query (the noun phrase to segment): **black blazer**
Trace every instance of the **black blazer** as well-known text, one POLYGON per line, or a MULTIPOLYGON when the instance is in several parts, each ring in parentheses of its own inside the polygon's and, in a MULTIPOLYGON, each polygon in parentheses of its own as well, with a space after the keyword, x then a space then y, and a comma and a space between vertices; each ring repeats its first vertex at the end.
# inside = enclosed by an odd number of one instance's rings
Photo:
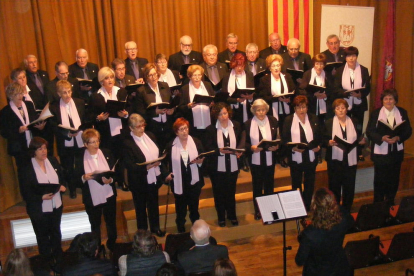
MULTIPOLYGON (((130 134, 125 136, 123 140, 122 151, 123 161, 127 170, 129 185, 130 190, 138 192, 143 191, 147 191, 147 187, 148 183, 147 180, 147 176, 148 172, 145 165, 138 166, 137 163, 141 163, 146 162, 152 160, 146 160, 145 155, 136 143, 132 136, 130 134)), ((145 134, 158 146, 156 142, 156 137, 150 132, 146 131, 145 134)), ((163 149, 159 149, 159 154, 161 155, 163 149)), ((161 181, 157 181, 160 186, 162 183, 161 181)), ((158 180, 161 180, 161 174, 160 176, 158 180)))
MULTIPOLYGON (((219 62, 216 63, 220 81, 226 75, 228 71, 228 68, 226 64, 219 62)), ((210 72, 209 72, 207 63, 203 62, 199 65, 204 68, 204 74, 208 76, 211 80, 210 72)))
MULTIPOLYGON (((245 135, 245 144, 246 154, 249 158, 251 163, 251 160, 253 152, 251 150, 252 143, 251 140, 250 131, 251 127, 251 123, 253 119, 249 119, 249 120, 245 122, 245 135)), ((273 140, 277 139, 277 137, 279 126, 278 120, 275 117, 267 115, 269 122, 271 131, 271 135, 272 139, 273 140)), ((275 164, 275 152, 274 150, 272 155, 273 165, 275 164)), ((266 151, 261 151, 259 154, 264 155, 266 151)), ((261 134, 259 129, 259 143, 261 139, 260 140, 261 134)))
MULTIPOLYGON (((37 72, 39 75, 43 86, 44 92, 47 85, 50 81, 49 75, 47 71, 42 70, 38 70, 37 72)), ((28 70, 26 70, 27 82, 27 83, 31 83, 35 84, 34 76, 33 76, 34 74, 28 70)))
MULTIPOLYGON (((216 153, 214 156, 209 156, 206 161, 207 161, 209 171, 213 172, 217 172, 218 157, 221 156, 218 145, 217 136, 217 130, 215 122, 206 128, 206 132, 203 143, 206 151, 211 151, 215 149, 216 153)), ((241 149, 245 147, 244 142, 245 142, 242 134, 242 130, 240 124, 236 121, 232 120, 236 141, 236 148, 241 149)), ((223 156, 229 157, 231 154, 226 154, 223 156)))
MULTIPOLYGON (((312 72, 312 68, 304 73, 302 80, 302 82, 299 86, 299 93, 297 94, 304 95, 307 97, 309 102, 308 107, 310 112, 316 115, 316 111, 317 99, 312 93, 308 93, 306 90, 309 84, 309 82, 311 78, 312 72)), ((326 103, 327 113, 331 113, 332 105, 331 107, 332 99, 332 87, 330 87, 330 84, 328 78, 327 73, 325 73, 325 86, 326 88, 325 93, 327 97, 325 101, 326 103)))
MULTIPOLYGON (((188 107, 188 103, 190 103, 189 88, 189 84, 185 84, 181 89, 181 96, 180 103, 178 107, 179 110, 186 120, 187 119, 190 123, 190 128, 193 128, 194 125, 193 120, 193 116, 191 108, 188 107)), ((210 83, 206 82, 203 81, 204 84, 207 91, 210 96, 214 96, 215 94, 212 87, 210 83)))
MULTIPOLYGON (((42 201, 43 194, 38 193, 37 188, 39 184, 37 177, 32 164, 30 161, 25 168, 24 168, 20 177, 21 182, 20 184, 21 192, 22 196, 26 203, 26 208, 29 215, 43 215, 42 206, 43 199, 42 201)), ((58 176, 60 184, 66 186, 66 183, 63 177, 63 170, 55 157, 49 156, 48 158, 51 164, 55 170, 58 176)), ((62 203, 63 205, 63 198, 62 203)))
MULTIPOLYGON (((230 51, 227 49, 225 49, 225 50, 219 53, 218 54, 218 62, 226 64, 226 61, 230 61, 230 56, 229 58, 230 51)), ((234 53, 235 54, 240 53, 246 56, 245 52, 241 51, 237 49, 236 49, 234 53)))
MULTIPOLYGON (((138 93, 134 99, 133 106, 133 111, 139 114, 145 118, 148 124, 152 118, 159 116, 155 112, 155 108, 147 109, 150 104, 156 102, 156 97, 155 93, 147 83, 138 89, 138 93)), ((168 83, 164 82, 158 82, 158 86, 160 95, 163 102, 170 102, 171 94, 168 83)))
MULTIPOLYGON (((322 52, 326 57, 326 61, 327 63, 331 62, 335 62, 335 58, 334 54, 332 54, 328 49, 322 52)), ((342 47, 341 46, 337 54, 338 62, 345 62, 345 59, 344 48, 342 47)))
MULTIPOLYGON (((309 149, 312 149, 317 147, 321 145, 322 141, 321 130, 321 126, 319 125, 319 121, 315 114, 309 113, 307 113, 309 120, 310 125, 313 133, 313 139, 312 141, 308 141, 308 145, 309 149)), ((291 130, 294 114, 291 114, 285 118, 281 135, 283 143, 284 144, 289 143, 287 142, 292 142, 291 130)), ((288 160, 291 161, 293 152, 290 151, 290 148, 285 148, 285 152, 286 156, 290 159, 288 160)), ((301 154, 297 152, 296 152, 293 154, 301 154)), ((302 153, 302 157, 303 155, 305 153, 302 153)), ((316 162, 316 157, 315 160, 316 162)))
MULTIPOLYGON (((259 52, 259 57, 263 59, 266 59, 268 56, 273 54, 273 52, 271 46, 268 47, 264 49, 259 52)), ((281 47, 278 52, 279 55, 283 55, 282 54, 287 52, 287 47, 285 45, 281 45, 281 47)))
MULTIPOLYGON (((274 102, 278 102, 279 100, 278 98, 274 98, 272 95, 271 88, 271 74, 270 74, 263 76, 260 80, 259 89, 260 97, 261 98, 266 101, 269 105, 269 110, 268 115, 276 116, 273 114, 272 103, 274 102)), ((287 86, 289 91, 284 91, 284 87, 285 86, 281 85, 281 90, 282 94, 285 93, 291 92, 295 90, 295 85, 290 74, 286 73, 287 74, 284 74, 287 86)), ((289 104, 290 113, 293 112, 289 104)))
MULTIPOLYGON (((361 96, 362 101, 360 105, 363 111, 364 111, 368 110, 368 106, 367 97, 370 93, 370 78, 369 73, 367 68, 361 65, 361 69, 362 87, 366 87, 365 88, 362 92, 362 98, 361 96)), ((333 92, 333 98, 335 99, 340 98, 344 98, 346 97, 345 93, 345 89, 343 89, 342 82, 342 77, 345 65, 338 68, 335 75, 334 85, 333 92)))
MULTIPOLYGON (((68 136, 66 130, 57 126, 62 123, 62 118, 60 108, 60 100, 56 101, 49 105, 49 110, 54 116, 49 120, 53 128, 56 135, 56 139, 58 154, 60 156, 64 155, 67 152, 73 150, 73 147, 65 147, 65 141, 72 140, 68 136)), ((86 120, 85 107, 84 100, 76 98, 72 98, 74 102, 82 125, 86 120)), ((75 136, 73 137, 75 144, 76 142, 75 136)))
MULTIPOLYGON (((184 63, 183 57, 183 53, 180 51, 176 53, 171 55, 170 56, 168 62, 168 68, 172 70, 176 70, 176 71, 180 72, 181 67, 184 63)), ((189 55, 189 59, 191 64, 199 64, 203 61, 202 54, 199 52, 195 51, 191 51, 189 55)))
POLYGON ((339 224, 334 225, 331 230, 325 230, 316 228, 311 225, 306 228, 302 233, 300 244, 295 260, 298 265, 303 266, 303 275, 310 276, 326 276, 331 275, 342 276, 346 276, 350 275, 351 269, 348 263, 344 250, 342 246, 345 235, 347 231, 353 224, 353 219, 347 212, 342 209, 342 219, 339 224))
MULTIPOLYGON (((93 207, 93 204, 88 182, 86 181, 82 183, 82 177, 85 173, 84 162, 84 155, 87 148, 83 148, 75 154, 74 169, 74 175, 73 177, 77 187, 82 187, 82 202, 87 206, 93 207)), ((109 150, 105 149, 101 149, 102 152, 107 162, 110 170, 112 169, 116 162, 116 161, 112 154, 109 150)), ((110 184, 113 190, 114 196, 117 196, 117 192, 114 183, 118 180, 115 178, 113 178, 113 182, 110 184)))
MULTIPOLYGON (((60 97, 58 96, 57 91, 56 85, 59 80, 57 77, 50 81, 46 87, 46 94, 47 100, 48 102, 59 101, 60 97)), ((72 97, 81 99, 81 96, 79 88, 79 83, 77 79, 75 78, 68 77, 67 82, 68 80, 71 84, 72 88, 72 97)))
MULTIPOLYGON (((101 141, 108 141, 111 137, 109 121, 109 117, 106 121, 98 121, 96 120, 97 116, 103 112, 106 113, 106 105, 105 98, 101 95, 96 92, 91 95, 90 107, 91 113, 91 118, 96 121, 95 126, 98 131, 100 132, 101 136, 101 141)), ((126 101, 128 96, 126 89, 120 88, 117 93, 117 97, 118 101, 126 101)), ((127 118, 121 118, 123 125, 123 129, 127 128, 127 118)), ((126 110, 130 113, 130 108, 127 104, 126 110)))
MULTIPOLYGON (((136 60, 138 64, 139 73, 139 77, 142 78, 144 78, 143 74, 143 70, 144 66, 148 63, 148 60, 145 58, 136 57, 136 60)), ((125 61, 126 74, 133 77, 135 79, 134 71, 133 70, 131 61, 128 57, 125 61)))
MULTIPOLYGON (((329 140, 332 140, 333 122, 333 117, 325 121, 325 126, 323 130, 322 139, 322 144, 326 149, 325 160, 327 161, 331 161, 332 159, 332 146, 329 146, 329 140)), ((361 130, 358 130, 356 126, 358 121, 354 116, 353 118, 351 118, 353 125, 357 135, 357 140, 362 134, 361 130)), ((346 158, 342 159, 345 160, 345 159, 346 158)))
MULTIPOLYGON (((124 85, 126 86, 131 84, 135 84, 135 78, 132 76, 125 74, 125 76, 123 80, 124 80, 124 85)), ((116 86, 121 87, 119 82, 121 81, 118 79, 115 80, 116 86)))
MULTIPOLYGON (((377 123, 381 107, 371 112, 366 131, 368 138, 371 142, 371 160, 379 165, 392 164, 396 162, 402 162, 404 157, 404 149, 400 151, 396 151, 390 152, 386 155, 374 154, 374 148, 375 144, 380 145, 382 144, 382 135, 377 132, 377 123)), ((397 107, 401 115, 403 121, 406 120, 405 126, 400 136, 400 143, 404 143, 408 139, 411 137, 412 131, 407 111, 401 107, 397 107)))
MULTIPOLYGON (((300 51, 297 57, 296 57, 298 65, 299 65, 299 69, 304 71, 304 72, 313 68, 311 58, 309 54, 301 52, 300 51)), ((287 51, 286 53, 282 54, 282 57, 284 62, 282 66, 282 72, 284 72, 285 73, 287 68, 291 69, 295 68, 293 64, 292 58, 289 55, 287 51)))
MULTIPOLYGON (((266 65, 266 61, 264 59, 260 58, 259 58, 255 60, 256 73, 258 73, 267 69, 266 65)), ((245 71, 247 71, 252 72, 250 64, 251 63, 248 59, 245 67, 245 71)))
MULTIPOLYGON (((23 124, 18 117, 11 108, 9 104, 0 111, 0 132, 3 137, 7 140, 7 150, 8 154, 12 156, 16 156, 22 154, 26 152, 28 148, 25 133, 19 133, 19 129, 23 124)), ((35 111, 32 102, 24 102, 27 108, 29 119, 30 122, 35 120, 38 116, 35 111)), ((33 128, 32 132, 33 136, 38 136, 39 132, 37 129, 33 128)))
MULTIPOLYGON (((98 65, 90 62, 88 62, 86 66, 87 70, 86 72, 89 78, 89 79, 93 81, 92 88, 92 92, 98 90, 100 86, 98 79, 98 75, 99 69, 98 65)), ((69 76, 72 78, 79 78, 83 79, 84 78, 84 74, 82 68, 75 62, 69 66, 69 76)))
POLYGON ((36 85, 37 84, 31 83, 27 83, 27 87, 28 86, 30 90, 28 93, 32 99, 34 106, 36 110, 42 110, 45 106, 47 102, 47 92, 48 91, 44 90, 45 92, 43 95, 42 93, 36 85))

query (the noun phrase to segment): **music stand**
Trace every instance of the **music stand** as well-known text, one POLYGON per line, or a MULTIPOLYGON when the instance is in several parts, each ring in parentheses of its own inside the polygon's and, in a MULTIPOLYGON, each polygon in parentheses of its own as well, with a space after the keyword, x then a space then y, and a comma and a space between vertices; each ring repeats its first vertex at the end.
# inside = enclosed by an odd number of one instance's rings
POLYGON ((284 276, 286 276, 286 264, 287 260, 286 251, 293 248, 290 246, 286 246, 286 221, 292 220, 296 220, 307 216, 306 208, 305 208, 301 194, 299 190, 291 190, 270 195, 258 197, 256 199, 260 213, 261 213, 263 224, 268 225, 270 224, 282 222, 283 226, 283 256, 284 276))

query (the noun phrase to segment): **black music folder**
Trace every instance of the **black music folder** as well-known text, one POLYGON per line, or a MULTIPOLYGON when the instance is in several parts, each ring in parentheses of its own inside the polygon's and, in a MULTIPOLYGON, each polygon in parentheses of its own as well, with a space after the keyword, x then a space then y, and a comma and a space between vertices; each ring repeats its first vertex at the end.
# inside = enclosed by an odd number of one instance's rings
POLYGON ((241 98, 242 95, 250 95, 254 93, 255 93, 255 88, 247 88, 241 89, 237 88, 233 93, 231 96, 231 98, 241 98))
POLYGON ((400 136, 402 131, 404 130, 406 122, 405 120, 400 123, 395 125, 396 126, 392 126, 387 122, 380 120, 378 120, 377 125, 377 130, 381 135, 382 136, 388 135, 391 139, 392 138, 396 136, 400 136))
POLYGON ((292 77, 293 80, 300 79, 303 77, 304 71, 302 70, 297 70, 289 68, 286 69, 287 73, 289 73, 292 77))
POLYGON ((115 118, 119 118, 118 113, 120 111, 124 110, 126 107, 126 102, 122 101, 111 100, 107 100, 106 105, 106 112, 110 113, 109 114, 109 117, 115 118))
POLYGON ((214 96, 201 95, 197 94, 196 94, 193 99, 193 103, 199 104, 203 104, 210 105, 210 103, 214 101, 214 96))
POLYGON ((51 183, 39 183, 36 187, 37 193, 42 195, 49 194, 55 194, 58 192, 59 192, 61 184, 51 183))
POLYGON ((268 151, 269 148, 273 146, 276 146, 281 144, 281 139, 271 140, 262 139, 257 146, 259 148, 263 148, 263 150, 268 151))

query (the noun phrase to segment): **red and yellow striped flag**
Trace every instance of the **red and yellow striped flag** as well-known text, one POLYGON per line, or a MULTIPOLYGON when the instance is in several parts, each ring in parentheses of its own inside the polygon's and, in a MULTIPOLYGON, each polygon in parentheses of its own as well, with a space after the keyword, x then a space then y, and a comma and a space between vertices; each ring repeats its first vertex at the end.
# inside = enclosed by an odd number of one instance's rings
POLYGON ((282 44, 285 45, 290 38, 297 38, 301 43, 301 51, 310 54, 312 57, 314 48, 313 45, 313 0, 268 0, 268 19, 269 33, 278 32, 282 40, 282 44))

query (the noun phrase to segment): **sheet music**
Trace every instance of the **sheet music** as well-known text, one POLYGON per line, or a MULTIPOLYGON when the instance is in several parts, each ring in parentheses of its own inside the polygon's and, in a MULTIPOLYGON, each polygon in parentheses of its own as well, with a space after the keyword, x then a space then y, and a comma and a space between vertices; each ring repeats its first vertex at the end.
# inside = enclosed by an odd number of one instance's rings
POLYGON ((285 216, 281 205, 279 199, 278 194, 274 194, 272 195, 264 196, 256 198, 262 217, 264 223, 268 222, 272 222, 274 221, 272 213, 274 211, 276 211, 278 215, 279 219, 285 219, 285 216))
POLYGON ((294 191, 286 192, 278 194, 281 204, 283 207, 284 214, 286 215, 286 218, 293 218, 302 216, 306 216, 307 214, 302 198, 298 189, 294 191))

